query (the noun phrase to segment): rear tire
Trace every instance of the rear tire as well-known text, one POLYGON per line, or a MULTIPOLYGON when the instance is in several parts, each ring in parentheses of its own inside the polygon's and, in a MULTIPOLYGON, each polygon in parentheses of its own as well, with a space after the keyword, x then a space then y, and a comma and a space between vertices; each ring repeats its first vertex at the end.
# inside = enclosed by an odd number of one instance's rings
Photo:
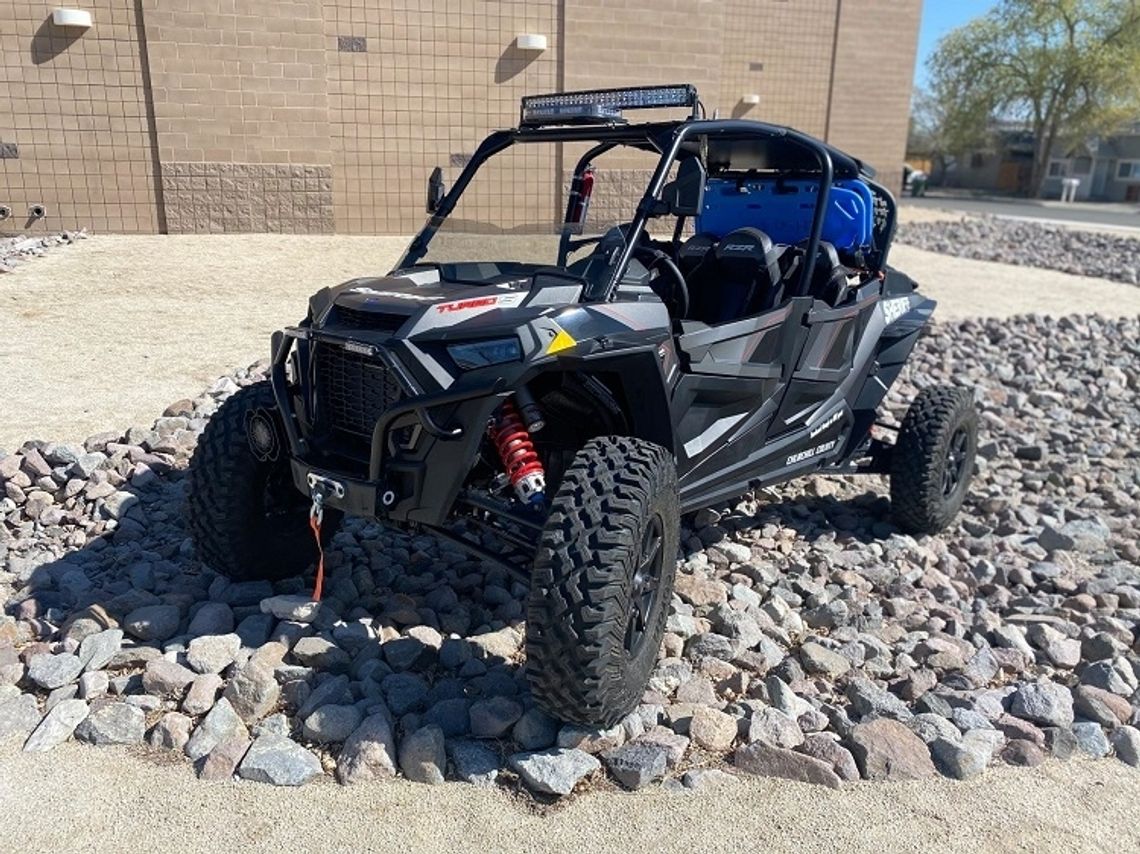
POLYGON ((637 707, 656 661, 671 601, 679 542, 679 502, 675 466, 671 454, 664 447, 632 437, 599 437, 591 440, 579 451, 561 481, 536 554, 527 617, 527 674, 537 705, 558 719, 591 726, 611 726, 637 707))
POLYGON ((970 391, 953 387, 939 386, 922 390, 915 398, 904 417, 892 455, 890 481, 892 513, 899 527, 913 534, 933 534, 946 528, 958 513, 966 496, 973 473, 977 446, 977 416, 970 391))
MULTIPOLYGON (((206 425, 190 463, 187 482, 187 523, 199 559, 231 580, 278 579, 301 574, 317 561, 318 553, 308 518, 310 502, 293 484, 287 450, 279 446, 276 460, 262 461, 255 456, 247 436, 247 419, 258 410, 279 419, 270 383, 261 382, 241 389, 226 400, 206 425)), ((321 531, 323 544, 327 544, 338 527, 343 514, 331 508, 325 508, 321 531)))

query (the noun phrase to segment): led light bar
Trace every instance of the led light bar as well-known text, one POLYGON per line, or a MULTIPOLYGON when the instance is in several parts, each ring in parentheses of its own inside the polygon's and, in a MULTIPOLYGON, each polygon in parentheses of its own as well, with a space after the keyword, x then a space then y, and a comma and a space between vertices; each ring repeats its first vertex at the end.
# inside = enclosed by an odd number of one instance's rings
POLYGON ((698 98, 696 88, 690 83, 662 86, 653 86, 581 91, 529 96, 522 97, 520 125, 533 127, 549 124, 570 124, 622 122, 622 111, 629 109, 674 108, 680 107, 694 109, 698 98))

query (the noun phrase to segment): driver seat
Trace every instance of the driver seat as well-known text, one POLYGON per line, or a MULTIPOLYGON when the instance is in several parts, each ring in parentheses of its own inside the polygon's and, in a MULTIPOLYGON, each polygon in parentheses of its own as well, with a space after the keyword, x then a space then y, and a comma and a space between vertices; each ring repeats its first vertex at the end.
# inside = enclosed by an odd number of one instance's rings
POLYGON ((692 276, 690 318, 710 324, 723 323, 763 312, 778 305, 782 297, 783 289, 777 251, 768 235, 756 228, 744 227, 733 231, 723 237, 713 251, 708 254, 692 276))

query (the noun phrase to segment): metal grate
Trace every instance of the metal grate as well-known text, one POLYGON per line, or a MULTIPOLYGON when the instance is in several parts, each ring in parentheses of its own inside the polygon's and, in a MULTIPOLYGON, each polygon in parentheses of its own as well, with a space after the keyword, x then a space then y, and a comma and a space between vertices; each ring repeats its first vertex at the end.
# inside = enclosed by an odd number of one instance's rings
POLYGON ((316 389, 323 423, 334 430, 342 431, 370 439, 375 425, 382 413, 401 399, 402 390, 395 377, 376 359, 349 351, 335 345, 320 343, 316 348, 314 356, 315 361, 316 389))
POLYGON ((407 315, 380 313, 354 309, 341 306, 336 306, 330 319, 332 325, 344 328, 378 331, 397 331, 408 319, 407 315))

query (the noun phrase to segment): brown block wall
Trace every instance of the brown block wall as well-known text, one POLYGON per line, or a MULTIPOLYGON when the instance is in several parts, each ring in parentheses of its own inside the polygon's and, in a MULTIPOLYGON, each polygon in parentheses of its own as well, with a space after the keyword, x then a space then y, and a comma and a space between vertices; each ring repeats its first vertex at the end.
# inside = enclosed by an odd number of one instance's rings
POLYGON ((49 22, 53 5, 15 0, 0 0, 0 204, 10 207, 14 215, 0 223, 0 235, 88 227, 103 231, 152 233, 159 229, 155 190, 155 165, 148 128, 137 13, 132 0, 85 0, 81 8, 91 12, 96 26, 84 33, 56 28, 49 22), (47 218, 31 221, 26 212, 33 203, 47 206, 47 218))
MULTIPOLYGON (((23 230, 28 203, 43 202, 50 213, 36 228, 90 227, 98 231, 185 232, 249 231, 409 233, 422 223, 427 176, 437 164, 451 183, 487 131, 516 123, 519 98, 527 93, 665 82, 694 82, 709 112, 787 124, 826 138, 880 169, 885 183, 897 184, 904 149, 920 0, 601 0, 91 0, 80 5, 93 13, 94 28, 82 33, 59 31, 46 22, 53 7, 28 0, 0 0, 0 203, 15 207, 18 216, 0 224, 0 234, 23 230), (549 47, 541 53, 519 51, 514 39, 525 32, 546 35, 549 47), (761 97, 757 106, 742 103, 751 92, 761 97)), ((560 215, 565 199, 555 176, 565 174, 575 156, 570 145, 557 150, 519 152, 476 185, 463 213, 475 219, 499 219, 505 209, 520 226, 560 215)), ((644 178, 644 158, 609 158, 609 179, 632 187, 644 178)))

